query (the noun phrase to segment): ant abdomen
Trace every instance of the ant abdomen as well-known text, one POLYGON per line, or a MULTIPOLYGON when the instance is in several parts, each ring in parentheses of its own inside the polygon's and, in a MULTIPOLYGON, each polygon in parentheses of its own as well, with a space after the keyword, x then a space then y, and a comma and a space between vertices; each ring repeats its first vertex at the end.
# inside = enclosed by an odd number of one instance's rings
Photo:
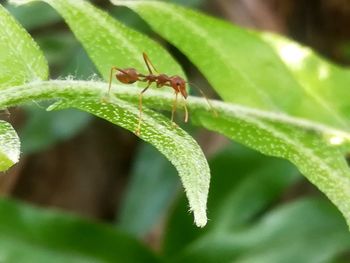
POLYGON ((129 68, 125 69, 118 69, 118 73, 116 74, 116 78, 121 82, 125 84, 131 84, 139 80, 139 76, 137 70, 133 68, 129 68))

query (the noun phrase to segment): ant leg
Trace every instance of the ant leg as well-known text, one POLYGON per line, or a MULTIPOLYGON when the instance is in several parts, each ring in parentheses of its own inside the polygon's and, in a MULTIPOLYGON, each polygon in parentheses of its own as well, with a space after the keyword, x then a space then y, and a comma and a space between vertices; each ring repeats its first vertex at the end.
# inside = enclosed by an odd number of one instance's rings
POLYGON ((175 98, 174 100, 172 109, 171 122, 174 124, 173 118, 174 120, 174 114, 176 110, 177 105, 178 93, 179 92, 175 92, 175 98))
POLYGON ((142 120, 142 96, 145 91, 150 87, 151 82, 148 82, 147 86, 140 92, 139 97, 139 119, 137 128, 136 133, 136 135, 140 135, 141 124, 142 120))
POLYGON ((184 103, 185 115, 184 122, 187 123, 188 121, 188 114, 187 103, 186 99, 184 99, 184 103))
POLYGON ((110 93, 112 81, 113 74, 114 70, 118 70, 117 69, 114 65, 112 68, 111 66, 110 75, 109 82, 108 95, 110 95, 110 93))
POLYGON ((108 95, 110 95, 111 87, 112 82, 113 74, 114 71, 118 71, 123 73, 127 75, 128 75, 128 72, 125 71, 121 69, 114 66, 112 68, 111 66, 109 81, 108 95))
POLYGON ((153 75, 153 73, 151 67, 152 65, 152 67, 157 74, 158 72, 151 61, 150 60, 146 53, 144 51, 143 53, 143 58, 147 67, 148 70, 151 75, 153 75))

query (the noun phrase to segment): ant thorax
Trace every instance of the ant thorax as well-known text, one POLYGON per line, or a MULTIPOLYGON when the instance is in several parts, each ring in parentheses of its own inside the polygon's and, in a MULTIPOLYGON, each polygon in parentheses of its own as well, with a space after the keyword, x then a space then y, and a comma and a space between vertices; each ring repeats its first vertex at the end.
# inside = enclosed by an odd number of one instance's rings
POLYGON ((159 76, 152 74, 148 74, 150 75, 144 75, 142 81, 152 82, 156 82, 157 81, 157 77, 159 76))
POLYGON ((170 78, 165 74, 161 74, 157 76, 157 80, 156 82, 158 87, 159 87, 166 85, 170 85, 166 83, 170 81, 170 78))

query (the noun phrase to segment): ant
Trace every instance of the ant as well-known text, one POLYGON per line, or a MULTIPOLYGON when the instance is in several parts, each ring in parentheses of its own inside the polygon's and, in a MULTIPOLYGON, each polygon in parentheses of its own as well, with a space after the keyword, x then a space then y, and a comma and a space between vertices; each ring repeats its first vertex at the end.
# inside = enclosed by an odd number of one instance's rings
MULTIPOLYGON (((173 123, 174 115, 176 110, 178 97, 179 92, 185 100, 184 101, 185 116, 184 121, 187 122, 188 120, 188 110, 186 104, 186 99, 188 96, 186 89, 186 83, 187 83, 184 79, 177 75, 171 76, 164 74, 159 74, 145 52, 143 52, 143 58, 148 70, 149 74, 147 75, 142 74, 138 73, 136 69, 130 68, 121 69, 117 67, 113 66, 110 71, 108 95, 110 94, 111 88, 112 79, 114 71, 118 71, 115 77, 121 82, 125 84, 131 84, 139 81, 143 82, 147 82, 147 86, 140 92, 139 97, 139 118, 138 125, 135 133, 139 136, 142 119, 142 96, 145 91, 149 88, 152 83, 156 83, 156 87, 159 88, 166 86, 173 88, 175 92, 175 98, 173 103, 172 110, 171 120, 173 123), (152 71, 151 66, 152 68, 157 74, 152 71)), ((208 100, 202 91, 198 88, 201 93, 206 99, 211 108, 211 106, 208 100)))

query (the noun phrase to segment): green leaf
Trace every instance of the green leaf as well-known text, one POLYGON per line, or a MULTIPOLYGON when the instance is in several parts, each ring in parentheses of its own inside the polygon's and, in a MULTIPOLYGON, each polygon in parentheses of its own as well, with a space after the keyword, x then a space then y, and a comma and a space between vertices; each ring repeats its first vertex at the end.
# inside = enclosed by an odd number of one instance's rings
POLYGON ((293 202, 280 207, 260 218, 250 226, 237 231, 214 232, 203 235, 185 248, 173 256, 171 262, 201 262, 205 263, 218 262, 250 262, 254 263, 277 262, 284 262, 289 263, 296 262, 306 263, 313 262, 329 262, 330 260, 348 250, 350 246, 350 240, 346 227, 336 212, 330 207, 328 203, 322 200, 312 199, 306 199, 293 202))
POLYGON ((208 201, 208 208, 210 221, 205 229, 200 231, 191 227, 191 222, 189 217, 185 214, 186 208, 185 200, 183 197, 178 203, 170 219, 166 230, 164 246, 164 251, 168 256, 173 257, 196 240, 209 233, 219 233, 227 235, 232 231, 236 231, 244 227, 261 214, 276 200, 287 187, 289 187, 299 179, 296 169, 290 164, 285 161, 270 158, 234 143, 212 158, 209 163, 212 171, 210 193, 208 201), (186 231, 187 235, 181 235, 182 231, 186 231), (231 167, 235 167, 234 171, 231 167))
POLYGON ((323 105, 334 108, 340 113, 347 118, 350 114, 350 104, 348 87, 350 82, 350 70, 330 63, 316 54, 312 49, 301 45, 284 37, 269 33, 261 33, 260 37, 274 48, 276 52, 284 62, 295 78, 309 95, 312 96, 323 105))
POLYGON ((1 26, 0 36, 0 89, 10 86, 22 84, 26 82, 46 79, 48 75, 48 66, 43 54, 27 32, 20 26, 8 12, 7 10, 0 5, 0 28, 1 26))
POLYGON ((221 20, 216 19, 195 11, 171 4, 157 1, 134 1, 112 0, 114 4, 127 6, 136 12, 149 23, 154 30, 184 53, 200 70, 223 99, 227 101, 265 110, 283 112, 296 116, 314 120, 329 124, 339 128, 350 128, 348 118, 336 110, 336 102, 329 100, 327 96, 321 101, 296 80, 271 47, 261 39, 257 33, 245 30, 221 20))
MULTIPOLYGON (((349 149, 350 134, 315 123, 287 116, 216 101, 211 101, 219 116, 214 116, 209 110, 205 100, 189 96, 188 100, 191 118, 194 123, 223 134, 239 142, 268 155, 285 158, 295 164, 302 173, 323 192, 341 211, 350 226, 350 172, 343 155, 345 149, 349 149)), ((139 88, 120 85, 112 92, 119 97, 107 102, 101 102, 107 83, 75 81, 51 81, 49 82, 40 82, 11 88, 4 90, 0 93, 0 107, 5 107, 33 99, 38 100, 42 99, 63 98, 72 100, 77 105, 72 105, 92 112, 132 131, 136 128, 138 111, 136 106, 125 101, 138 102, 139 88), (114 112, 122 114, 123 118, 118 119, 114 112)), ((200 224, 204 223, 205 203, 209 180, 209 171, 203 155, 198 146, 190 137, 177 127, 172 127, 168 120, 161 116, 145 108, 145 117, 142 128, 148 131, 141 134, 142 138, 150 142, 172 161, 178 169, 185 171, 181 176, 190 201, 190 206, 195 212, 196 222, 200 224), (188 179, 188 175, 194 176, 188 179)), ((173 99, 173 95, 151 89, 144 97, 144 104, 161 109, 170 109, 173 99)), ((179 110, 184 105, 179 101, 179 110)))
POLYGON ((343 214, 350 226, 350 202, 348 201, 350 197, 350 171, 344 157, 344 150, 349 148, 349 134, 341 131, 337 131, 324 126, 300 119, 295 119, 285 115, 248 109, 237 106, 229 105, 222 105, 218 110, 220 117, 215 119, 208 113, 201 111, 196 114, 192 114, 194 121, 211 130, 219 132, 238 142, 242 143, 267 155, 285 158, 290 161, 298 167, 299 171, 328 196, 328 197, 339 209, 343 214))
MULTIPOLYGON (((85 1, 74 1, 70 0, 58 1, 45 1, 53 6, 64 18, 83 45, 102 75, 108 79, 111 66, 117 63, 121 67, 133 67, 138 68, 145 67, 142 57, 143 50, 149 55, 159 70, 168 70, 172 73, 183 75, 180 67, 170 56, 167 52, 154 42, 141 34, 127 28, 110 17, 105 13, 85 1)), ((144 107, 144 111, 142 133, 140 137, 152 144, 166 156, 177 168, 189 198, 190 210, 194 212, 195 221, 198 226, 204 226, 206 222, 206 201, 208 192, 210 172, 205 157, 197 144, 192 138, 179 128, 174 128, 169 121, 160 115, 156 114, 144 107)), ((75 99, 70 97, 72 104, 67 102, 66 106, 76 107, 92 113, 130 130, 135 132, 138 116, 138 108, 131 104, 115 98, 114 103, 101 103, 103 95, 98 93, 98 98, 93 100, 79 98, 75 99)), ((103 90, 107 92, 107 84, 103 90)))
POLYGON ((210 221, 205 229, 195 229, 191 228, 191 222, 184 212, 186 208, 185 200, 181 199, 170 219, 165 236, 164 251, 171 262, 295 262, 326 262, 350 248, 350 239, 346 226, 338 212, 325 201, 317 199, 307 199, 291 200, 289 194, 288 202, 280 204, 280 200, 285 201, 284 193, 286 189, 296 182, 300 177, 296 176, 296 170, 287 162, 271 158, 264 157, 257 153, 243 148, 238 145, 234 145, 213 158, 210 162, 212 170, 211 191, 208 202, 208 208, 210 221), (230 169, 234 165, 235 170, 230 169))
POLYGON ((17 134, 10 124, 4 121, 0 120, 0 171, 4 171, 6 170, 14 164, 18 162, 20 153, 20 142, 17 134))
MULTIPOLYGON (((215 119, 208 112, 200 111, 192 114, 194 121, 207 128, 221 133, 265 154, 284 158, 289 160, 296 165, 303 174, 332 200, 342 212, 350 226, 350 172, 344 157, 345 148, 349 148, 348 118, 338 110, 337 103, 334 96, 325 95, 323 101, 318 98, 324 94, 315 97, 302 85, 298 81, 282 62, 273 49, 256 33, 242 29, 225 22, 188 9, 166 3, 154 1, 111 1, 117 4, 128 6, 148 22, 156 31, 182 51, 203 73, 208 80, 225 100, 264 110, 264 111, 225 105, 219 106, 218 112, 221 116, 215 119), (293 118, 280 112, 320 122, 315 126, 308 121, 293 118), (345 130, 336 131, 323 125, 325 124, 345 130), (344 148, 337 147, 342 144, 344 148)), ((343 95, 344 100, 350 96, 343 95)))
MULTIPOLYGON (((79 0, 63 0, 59 1, 49 0, 43 0, 54 8, 60 13, 83 46, 102 76, 107 80, 109 79, 110 70, 112 66, 117 66, 121 68, 135 68, 141 72, 146 73, 147 69, 142 57, 142 52, 146 52, 159 72, 169 72, 169 74, 184 76, 184 74, 180 67, 164 48, 146 36, 125 26, 111 17, 103 11, 96 8, 87 1, 79 0)), ((22 4, 27 2, 31 2, 34 0, 18 1, 10 1, 22 4)))
MULTIPOLYGON (((166 118, 147 109, 144 109, 140 138, 152 144, 164 155, 168 158, 177 169, 181 178, 183 184, 190 204, 190 209, 194 212, 195 221, 198 226, 202 227, 207 223, 206 212, 206 206, 209 184, 210 171, 205 157, 200 148, 193 138, 177 126, 176 127, 166 118)), ((133 132, 137 129, 137 125, 139 116, 139 111, 137 106, 116 98, 110 99, 110 103, 105 103, 98 100, 85 97, 83 101, 81 98, 62 101, 54 105, 49 109, 74 107, 91 113, 99 117, 107 120, 133 132)))
POLYGON ((165 215, 171 202, 177 194, 179 189, 180 183, 177 176, 176 171, 166 159, 149 144, 145 144, 140 147, 140 150, 136 156, 130 178, 123 201, 119 210, 117 223, 118 227, 131 233, 138 236, 144 236, 151 231, 152 227, 156 226, 161 218, 165 215))
POLYGON ((160 262, 152 253, 136 240, 114 228, 109 227, 105 225, 88 222, 77 217, 60 213, 50 210, 41 210, 9 200, 1 199, 0 202, 0 247, 1 245, 0 256, 3 262, 33 262, 37 263, 54 262, 149 262, 160 262))
POLYGON ((32 5, 15 7, 15 6, 8 4, 5 5, 6 9, 12 14, 25 29, 29 31, 40 27, 45 26, 51 25, 60 21, 61 19, 59 15, 55 11, 51 9, 46 5, 42 3, 43 4, 36 4, 32 5))
MULTIPOLYGON (((347 122, 332 106, 333 101, 329 101, 330 107, 324 105, 313 96, 309 96, 283 64, 269 45, 262 41, 256 33, 245 31, 223 22, 189 10, 160 2, 141 2, 126 2, 148 19, 154 28, 158 28, 173 43, 186 53, 202 70, 209 80, 225 99, 258 108, 266 109, 271 111, 254 110, 245 107, 216 103, 214 105, 221 116, 215 119, 200 100, 188 99, 191 104, 193 119, 196 123, 225 135, 269 155, 285 158, 297 165, 299 169, 309 180, 315 184, 335 203, 350 223, 350 210, 349 197, 350 179, 349 170, 343 157, 345 147, 349 150, 349 134, 315 123, 272 112, 278 110, 305 117, 343 128, 348 126, 347 122), (235 64, 230 57, 238 57, 235 64), (186 30, 178 30, 182 25, 186 30)), ((105 72, 109 66, 109 60, 112 56, 111 38, 115 45, 120 44, 118 54, 135 64, 127 64, 137 68, 137 57, 132 48, 134 42, 138 48, 145 38, 134 32, 124 28, 104 13, 94 8, 85 1, 49 1, 65 18, 86 49, 101 72, 105 72), (118 36, 129 40, 126 45, 118 36), (86 28, 92 30, 85 33, 86 28), (125 57, 125 49, 129 50, 125 57), (98 31, 101 37, 96 37, 98 31)), ((127 92, 120 87, 115 93, 119 95, 117 103, 124 107, 125 99, 136 103, 139 90, 129 87, 127 92)), ((154 95, 150 92, 149 105, 168 109, 172 99, 166 95, 154 95)), ((154 64, 169 60, 164 56, 154 64)), ((158 51, 158 46, 151 45, 158 51)), ((138 66, 143 60, 139 58, 138 66)), ((147 111, 153 118, 152 113, 147 111)))
POLYGON ((27 123, 19 133, 22 141, 22 152, 27 154, 39 151, 45 149, 53 144, 70 138, 85 128, 91 119, 91 115, 90 114, 74 110, 65 110, 57 112, 49 113, 34 105, 24 107, 27 113, 27 123))

